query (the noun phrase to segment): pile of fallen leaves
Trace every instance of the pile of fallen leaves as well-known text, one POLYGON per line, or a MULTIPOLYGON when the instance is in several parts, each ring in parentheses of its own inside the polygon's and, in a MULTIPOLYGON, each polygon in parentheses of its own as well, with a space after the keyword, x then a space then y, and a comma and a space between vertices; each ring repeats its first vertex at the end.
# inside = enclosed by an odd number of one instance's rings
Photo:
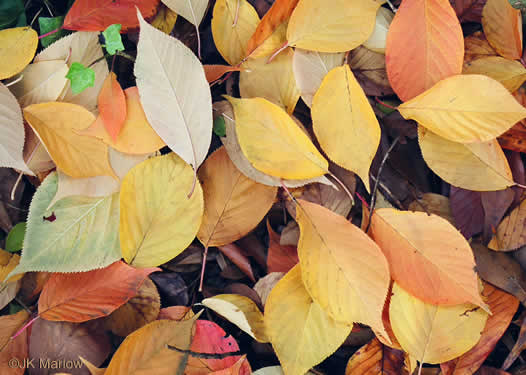
POLYGON ((253 0, 110 0, 42 1, 2 0, 0 7, 0 147, 0 245, 0 371, 1 375, 66 374, 288 375, 317 374, 523 374, 526 370, 521 352, 526 345, 526 315, 519 303, 526 301, 526 228, 525 169, 521 152, 526 152, 526 97, 522 29, 523 0, 253 0))

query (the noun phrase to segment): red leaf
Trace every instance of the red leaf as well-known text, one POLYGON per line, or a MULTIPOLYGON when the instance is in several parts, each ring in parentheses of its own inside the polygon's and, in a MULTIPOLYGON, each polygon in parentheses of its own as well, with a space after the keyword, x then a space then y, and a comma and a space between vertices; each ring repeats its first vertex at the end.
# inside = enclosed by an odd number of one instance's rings
POLYGON ((449 2, 441 0, 404 0, 397 12, 389 28, 386 44, 386 65, 389 82, 397 95, 404 101, 409 100, 425 91, 439 81, 452 75, 461 74, 462 70, 464 51, 464 41, 461 27, 455 12, 449 2))
POLYGON ((271 227, 267 220, 267 225, 269 236, 269 244, 267 262, 268 272, 287 272, 299 262, 297 251, 297 247, 288 245, 286 246, 280 244, 280 237, 271 227))
MULTIPOLYGON (((189 351, 197 353, 218 354, 230 353, 239 351, 239 347, 234 338, 226 334, 224 330, 216 324, 210 321, 202 320, 197 320, 195 326, 195 334, 189 351)), ((219 359, 200 358, 190 355, 185 373, 187 375, 200 375, 209 374, 210 372, 224 370, 234 366, 241 357, 241 355, 234 355, 219 359)), ((247 375, 251 373, 249 364, 246 360, 239 373, 241 375, 247 375)))
POLYGON ((126 101, 124 93, 114 72, 110 72, 103 84, 98 97, 98 108, 106 130, 113 140, 115 143, 119 134, 126 119, 126 101))
POLYGON ((108 315, 137 294, 139 288, 147 276, 151 273, 160 270, 156 268, 136 269, 120 261, 112 264, 108 267, 87 272, 75 273, 54 273, 44 287, 39 300, 39 315, 46 320, 60 321, 82 322, 108 315))
POLYGON ((122 24, 121 33, 125 33, 128 29, 139 28, 136 8, 137 6, 145 19, 154 15, 160 0, 76 0, 66 16, 63 27, 65 29, 83 31, 102 31, 112 24, 122 24))

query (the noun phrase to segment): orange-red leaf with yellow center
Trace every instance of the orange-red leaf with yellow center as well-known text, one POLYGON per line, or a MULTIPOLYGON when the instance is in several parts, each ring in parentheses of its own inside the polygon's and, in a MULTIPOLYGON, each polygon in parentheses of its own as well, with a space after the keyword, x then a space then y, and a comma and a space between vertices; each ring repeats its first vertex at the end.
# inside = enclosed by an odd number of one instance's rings
POLYGON ((98 108, 106 130, 113 140, 115 143, 126 119, 126 101, 124 93, 114 72, 110 72, 104 82, 98 97, 98 108))

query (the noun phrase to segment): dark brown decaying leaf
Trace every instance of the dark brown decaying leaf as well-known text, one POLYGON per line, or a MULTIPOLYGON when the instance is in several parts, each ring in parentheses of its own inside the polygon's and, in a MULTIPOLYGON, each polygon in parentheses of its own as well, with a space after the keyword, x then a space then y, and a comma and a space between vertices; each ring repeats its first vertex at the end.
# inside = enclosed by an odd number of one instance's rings
POLYGON ((347 365, 345 375, 364 374, 404 374, 404 354, 402 351, 385 346, 375 338, 373 340, 356 351, 350 359, 347 365))
POLYGON ((515 361, 524 349, 526 349, 526 316, 522 322, 519 335, 515 344, 502 365, 502 370, 507 370, 515 361))
POLYGON ((465 38, 464 45, 465 43, 465 48, 464 63, 470 62, 470 61, 485 57, 493 56, 497 56, 497 52, 491 46, 487 40, 485 36, 481 31, 478 31, 465 38))
POLYGON ((252 268, 249 260, 241 247, 233 243, 226 245, 218 247, 221 252, 225 255, 247 276, 253 281, 255 282, 255 278, 253 274, 252 268))
POLYGON ((361 46, 350 52, 348 63, 351 69, 366 95, 375 96, 381 96, 390 95, 394 93, 388 81, 385 62, 385 55, 373 51, 361 46))
POLYGON ((457 229, 468 239, 483 230, 484 220, 484 214, 480 192, 471 191, 451 186, 450 195, 450 201, 451 209, 457 229))
POLYGON ((280 245, 280 236, 273 230, 268 221, 267 222, 267 226, 269 237, 269 244, 267 262, 267 268, 269 273, 274 272, 287 272, 299 262, 296 246, 286 245, 280 245))
POLYGON ((487 0, 450 0, 452 6, 461 22, 476 22, 480 23, 482 16, 482 10, 487 0))
POLYGON ((235 294, 239 295, 244 296, 252 300, 257 305, 260 310, 263 310, 263 305, 260 297, 256 291, 245 284, 239 283, 232 283, 224 288, 224 294, 235 294))
POLYGON ((100 366, 109 354, 111 349, 110 339, 106 332, 102 331, 101 326, 96 322, 81 323, 55 322, 38 319, 32 326, 31 335, 29 341, 29 357, 34 358, 53 361, 57 364, 62 363, 62 365, 53 369, 51 365, 46 368, 43 366, 37 366, 30 370, 30 375, 45 375, 52 374, 58 371, 70 373, 73 375, 88 375, 89 373, 84 367, 77 369, 66 368, 64 364, 68 361, 78 361, 80 355, 96 366, 100 366))
POLYGON ((472 248, 475 258, 477 271, 480 277, 484 280, 506 291, 514 296, 525 305, 526 302, 526 278, 520 264, 508 254, 500 252, 495 252, 480 244, 474 243, 472 248))
POLYGON ((509 189, 491 192, 481 192, 481 201, 484 211, 484 230, 483 230, 485 242, 487 242, 495 231, 505 213, 512 203, 515 195, 515 193, 512 188, 507 188, 509 189))
POLYGON ((172 273, 155 273, 149 276, 157 287, 159 292, 166 304, 170 306, 175 305, 188 305, 189 303, 188 289, 186 284, 182 277, 174 272, 172 273))

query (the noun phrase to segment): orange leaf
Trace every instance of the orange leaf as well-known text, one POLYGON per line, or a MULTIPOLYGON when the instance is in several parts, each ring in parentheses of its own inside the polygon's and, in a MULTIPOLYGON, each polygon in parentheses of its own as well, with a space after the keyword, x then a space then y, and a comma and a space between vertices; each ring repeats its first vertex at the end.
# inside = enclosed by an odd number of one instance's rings
MULTIPOLYGON (((213 322, 204 320, 197 320, 195 324, 195 332, 192 343, 190 347, 191 352, 199 353, 220 354, 239 351, 239 346, 233 337, 226 334, 223 329, 213 322)), ((230 368, 242 357, 238 355, 227 356, 221 359, 213 359, 201 358, 190 355, 188 361, 187 367, 185 371, 185 375, 204 375, 214 371, 218 371, 230 368)), ((247 375, 251 373, 248 361, 245 361, 239 375, 247 375)))
POLYGON ((246 361, 246 356, 244 355, 232 366, 226 369, 218 371, 209 374, 220 375, 241 375, 246 373, 246 369, 250 367, 246 361), (244 364, 246 363, 247 365, 244 364))
POLYGON ((356 351, 350 359, 347 365, 345 375, 372 374, 402 374, 404 366, 404 354, 402 351, 385 346, 376 338, 375 338, 356 351))
POLYGON ((386 46, 386 67, 389 80, 394 91, 404 101, 409 100, 430 88, 440 80, 462 72, 464 49, 462 29, 455 13, 449 2, 444 0, 404 0, 397 12, 388 31, 386 46))
POLYGON ((247 51, 247 57, 268 38, 281 24, 289 19, 299 0, 276 0, 272 6, 261 20, 248 42, 247 51))
POLYGON ((299 262, 296 246, 286 245, 280 245, 280 237, 272 228, 267 219, 267 226, 269 237, 269 244, 267 260, 268 273, 275 272, 287 272, 299 262))
POLYGON ((19 336, 12 340, 10 339, 24 324, 28 320, 29 314, 24 310, 22 310, 17 313, 0 317, 0 346, 2 349, 0 352, 0 361, 2 368, 2 375, 22 375, 26 372, 24 368, 15 366, 13 368, 6 366, 9 360, 16 358, 20 360, 20 365, 28 355, 28 349, 27 334, 28 330, 24 330, 19 336))
POLYGON ((121 33, 125 33, 129 29, 138 28, 139 24, 137 17, 136 7, 138 7, 143 17, 147 18, 154 15, 161 0, 77 0, 70 9, 66 16, 63 26, 63 29, 83 31, 102 31, 112 24, 122 24, 121 33))
POLYGON ((464 64, 474 60, 481 58, 493 56, 497 56, 497 53, 489 43, 487 40, 485 35, 480 31, 478 31, 465 38, 464 42, 465 46, 464 64))
POLYGON ((475 370, 479 368, 495 347, 497 343, 508 327, 518 307, 519 303, 518 299, 511 295, 494 287, 490 283, 485 283, 484 286, 483 296, 487 297, 487 302, 492 312, 488 318, 482 335, 478 343, 472 349, 455 359, 441 364, 441 368, 444 375, 449 375, 472 374, 475 370))
POLYGON ((98 106, 101 118, 108 133, 114 141, 115 143, 126 119, 126 102, 124 93, 114 72, 110 72, 103 84, 98 97, 98 106))
POLYGON ((507 0, 488 0, 483 9, 482 18, 482 26, 487 39, 491 46, 502 56, 509 59, 519 59, 522 55, 522 20, 520 10, 513 8, 507 0))
POLYGON ((375 210, 371 220, 371 236, 380 247, 388 260, 392 278, 409 293, 423 301, 430 304, 454 305, 470 302, 487 309, 479 294, 477 276, 474 269, 475 265, 474 257, 470 245, 466 240, 450 223, 436 215, 419 212, 398 211, 394 209, 384 208, 375 210))
POLYGON ((61 321, 82 322, 108 315, 138 293, 138 289, 149 274, 159 270, 158 268, 149 268, 137 269, 119 261, 105 268, 81 273, 54 273, 44 287, 39 300, 39 315, 46 320, 61 321))
POLYGON ((241 68, 227 65, 203 65, 203 66, 205 73, 206 78, 209 83, 211 83, 219 79, 225 74, 229 72, 240 71, 241 71, 241 68))

